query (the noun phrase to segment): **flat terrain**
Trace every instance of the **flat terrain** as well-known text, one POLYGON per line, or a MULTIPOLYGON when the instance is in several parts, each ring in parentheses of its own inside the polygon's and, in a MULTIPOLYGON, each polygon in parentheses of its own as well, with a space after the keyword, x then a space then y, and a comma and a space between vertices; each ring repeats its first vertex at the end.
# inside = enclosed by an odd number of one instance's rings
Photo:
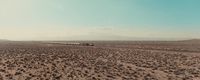
POLYGON ((128 41, 104 41, 86 42, 89 43, 94 43, 94 46, 67 45, 54 44, 50 44, 50 42, 18 42, 4 41, 0 43, 0 80, 200 80, 200 41, 176 41, 172 42, 168 41, 134 41, 136 42, 128 41))

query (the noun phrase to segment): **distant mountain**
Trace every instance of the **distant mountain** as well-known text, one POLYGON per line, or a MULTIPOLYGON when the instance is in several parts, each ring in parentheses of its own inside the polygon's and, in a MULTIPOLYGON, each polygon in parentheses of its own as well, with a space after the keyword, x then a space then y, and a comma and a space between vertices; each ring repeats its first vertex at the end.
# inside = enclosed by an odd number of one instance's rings
POLYGON ((196 44, 200 44, 200 39, 192 39, 188 40, 183 40, 183 42, 196 44))
POLYGON ((196 42, 200 42, 200 39, 192 39, 188 40, 183 40, 185 41, 196 42))
POLYGON ((0 39, 0 42, 8 41, 10 40, 4 39, 0 39))

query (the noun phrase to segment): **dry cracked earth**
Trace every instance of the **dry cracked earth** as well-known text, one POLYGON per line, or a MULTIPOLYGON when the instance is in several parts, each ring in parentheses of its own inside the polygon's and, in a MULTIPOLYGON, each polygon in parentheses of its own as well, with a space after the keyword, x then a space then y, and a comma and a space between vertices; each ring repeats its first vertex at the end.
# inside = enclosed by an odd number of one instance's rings
POLYGON ((187 41, 173 42, 157 42, 143 41, 133 42, 129 41, 123 42, 119 42, 115 41, 111 42, 97 42, 92 42, 96 46, 89 46, 67 45, 61 45, 51 44, 47 42, 0 42, 0 80, 200 80, 200 43, 187 41))

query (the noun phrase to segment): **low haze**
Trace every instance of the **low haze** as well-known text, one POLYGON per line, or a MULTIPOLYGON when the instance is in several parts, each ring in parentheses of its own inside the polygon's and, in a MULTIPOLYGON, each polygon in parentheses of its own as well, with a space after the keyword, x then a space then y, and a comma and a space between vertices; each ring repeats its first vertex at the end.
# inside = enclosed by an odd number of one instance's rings
POLYGON ((0 39, 17 40, 143 40, 147 39, 154 40, 164 39, 168 40, 181 39, 189 39, 200 38, 200 22, 200 9, 199 0, 124 0, 126 1, 118 0, 0 0, 0 39))

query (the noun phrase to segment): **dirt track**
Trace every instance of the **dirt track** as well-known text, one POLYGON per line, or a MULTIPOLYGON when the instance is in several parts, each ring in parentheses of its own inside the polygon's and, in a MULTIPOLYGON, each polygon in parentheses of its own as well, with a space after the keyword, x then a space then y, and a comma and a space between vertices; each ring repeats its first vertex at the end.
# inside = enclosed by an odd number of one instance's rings
POLYGON ((116 42, 111 43, 107 42, 96 42, 94 46, 77 46, 69 45, 71 46, 45 44, 45 42, 4 42, 0 44, 0 80, 47 80, 200 80, 200 45, 196 44, 192 45, 188 43, 189 44, 174 42, 145 42, 141 43, 135 42, 128 42, 124 43, 116 42))

